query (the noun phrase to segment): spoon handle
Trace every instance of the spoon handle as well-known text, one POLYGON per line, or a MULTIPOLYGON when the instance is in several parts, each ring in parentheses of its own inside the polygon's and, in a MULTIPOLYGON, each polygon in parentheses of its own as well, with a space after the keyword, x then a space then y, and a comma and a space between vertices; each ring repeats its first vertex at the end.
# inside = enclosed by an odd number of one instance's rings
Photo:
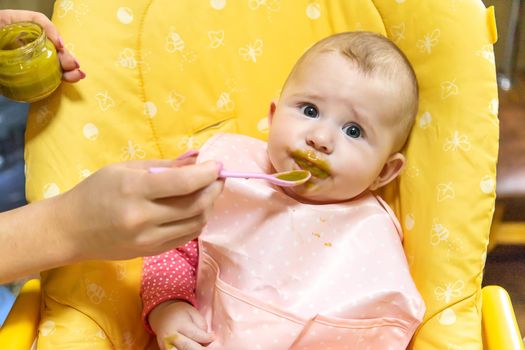
POLYGON ((281 179, 275 176, 275 174, 258 173, 250 172, 241 172, 221 170, 218 177, 225 178, 243 178, 247 179, 251 178, 256 179, 263 179, 275 185, 282 187, 291 187, 299 185, 307 181, 311 177, 309 176, 301 180, 287 180, 281 179))
MULTIPOLYGON (((283 187, 287 187, 296 186, 302 184, 308 180, 310 176, 301 180, 296 181, 292 180, 286 180, 280 179, 273 175, 263 173, 245 172, 239 172, 233 171, 221 170, 219 174, 219 178, 243 178, 247 179, 251 178, 258 179, 263 179, 268 181, 276 185, 283 187)), ((149 173, 158 173, 166 171, 171 168, 163 167, 153 167, 149 168, 149 173)))
MULTIPOLYGON (((261 173, 245 172, 237 172, 231 171, 221 170, 219 174, 219 178, 246 178, 246 179, 250 178, 265 179, 271 181, 276 179, 269 175, 261 173)), ((163 172, 171 168, 167 167, 153 167, 149 168, 149 173, 158 173, 163 172)))
POLYGON ((273 177, 263 173, 243 172, 237 172, 224 170, 220 170, 219 177, 224 178, 247 178, 245 179, 252 178, 263 179, 270 180, 270 181, 274 179, 273 177))

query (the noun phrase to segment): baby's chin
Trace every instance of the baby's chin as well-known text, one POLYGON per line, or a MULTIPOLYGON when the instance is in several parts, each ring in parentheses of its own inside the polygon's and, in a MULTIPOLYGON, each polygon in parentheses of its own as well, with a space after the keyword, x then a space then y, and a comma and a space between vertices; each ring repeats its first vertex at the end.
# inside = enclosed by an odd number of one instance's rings
POLYGON ((304 185, 293 187, 284 188, 284 191, 291 197, 303 203, 314 204, 329 204, 336 203, 345 202, 351 199, 351 198, 336 196, 332 196, 317 185, 311 183, 307 183, 304 185))

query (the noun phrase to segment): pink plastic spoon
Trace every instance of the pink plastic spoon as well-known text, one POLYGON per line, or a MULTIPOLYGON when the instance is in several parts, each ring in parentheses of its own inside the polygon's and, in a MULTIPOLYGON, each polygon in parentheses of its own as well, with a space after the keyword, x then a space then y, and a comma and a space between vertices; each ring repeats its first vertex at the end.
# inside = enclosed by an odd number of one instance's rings
POLYGON ((284 172, 269 174, 262 173, 244 172, 236 172, 224 170, 220 170, 219 177, 224 178, 244 178, 248 179, 250 178, 267 180, 273 184, 283 187, 289 187, 301 185, 308 181, 311 177, 311 173, 306 170, 295 170, 284 172))
MULTIPOLYGON (((276 185, 283 187, 289 187, 301 185, 308 181, 311 177, 311 173, 306 170, 295 170, 284 172, 270 174, 247 172, 237 172, 224 170, 220 170, 219 177, 226 178, 264 179, 276 185)), ((148 172, 155 173, 159 173, 167 170, 170 168, 162 167, 151 167, 148 172)))

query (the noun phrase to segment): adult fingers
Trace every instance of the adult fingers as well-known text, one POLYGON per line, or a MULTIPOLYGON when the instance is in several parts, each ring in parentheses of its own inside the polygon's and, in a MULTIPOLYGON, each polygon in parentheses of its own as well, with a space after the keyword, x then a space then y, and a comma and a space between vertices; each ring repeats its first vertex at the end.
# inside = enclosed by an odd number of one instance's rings
POLYGON ((177 156, 177 160, 183 160, 189 158, 195 158, 199 155, 199 151, 197 150, 191 149, 186 152, 178 157, 177 156))
POLYGON ((217 162, 209 161, 208 162, 180 167, 170 168, 165 171, 156 173, 150 173, 145 177, 146 185, 146 197, 153 199, 157 199, 190 194, 212 183, 218 178, 219 166, 217 162))
POLYGON ((168 167, 151 167, 147 170, 152 173, 157 173, 166 171, 173 167, 180 167, 186 165, 195 164, 196 162, 198 153, 186 153, 172 161, 172 165, 171 163, 168 167))
POLYGON ((85 78, 86 74, 82 71, 78 69, 75 69, 71 71, 64 71, 62 75, 62 80, 69 83, 74 83, 85 78))
POLYGON ((148 168, 157 167, 164 167, 168 168, 172 166, 174 162, 174 160, 160 159, 150 159, 146 160, 133 160, 120 163, 119 162, 119 166, 127 167, 127 168, 144 170, 148 171, 150 169, 148 168))
POLYGON ((188 195, 159 199, 151 203, 150 215, 154 221, 163 224, 169 223, 197 216, 205 213, 207 209, 211 208, 214 202, 221 193, 223 186, 223 181, 216 181, 200 190, 188 195))
MULTIPOLYGON (((167 242, 175 240, 181 241, 190 238, 188 241, 197 237, 205 227, 207 220, 204 214, 194 217, 174 222, 160 226, 157 230, 156 234, 159 242, 163 245, 167 242)), ((182 245, 187 243, 187 241, 180 242, 177 246, 182 245)))
POLYGON ((136 239, 137 247, 137 251, 133 254, 146 255, 156 255, 181 246, 198 237, 202 231, 206 224, 208 214, 203 214, 190 218, 173 222, 156 227, 143 234, 136 239))
POLYGON ((58 55, 62 68, 65 71, 69 71, 80 68, 79 64, 75 58, 65 50, 60 52, 59 51, 58 55))
POLYGON ((165 168, 158 168, 157 166, 157 169, 163 169, 163 171, 168 170, 169 168, 186 166, 187 165, 192 165, 196 163, 196 156, 189 156, 191 157, 179 158, 172 160, 170 165, 167 169, 165 168))
POLYGON ((151 168, 156 168, 163 169, 163 171, 169 170, 170 168, 183 166, 186 165, 195 164, 196 157, 186 157, 182 159, 179 158, 175 159, 156 159, 140 160, 136 160, 124 162, 119 164, 119 166, 123 166, 128 168, 144 170, 149 173, 151 168))
POLYGON ((141 251, 139 255, 147 255, 151 256, 160 254, 176 248, 182 246, 198 237, 202 230, 199 230, 194 232, 182 235, 177 236, 173 239, 174 235, 173 232, 169 232, 169 236, 173 238, 165 242, 160 245, 155 246, 155 249, 150 249, 146 251, 141 251))
POLYGON ((147 236, 142 240, 142 245, 148 250, 141 255, 156 255, 181 246, 198 237, 204 228, 207 222, 207 218, 212 209, 210 208, 206 213, 190 218, 162 225, 149 232, 147 236))
POLYGON ((64 49, 64 45, 62 40, 57 29, 53 23, 44 15, 40 13, 35 13, 34 17, 31 20, 41 25, 45 32, 48 38, 55 46, 59 51, 64 49))
POLYGON ((70 54, 65 49, 58 52, 58 55, 63 72, 62 77, 63 80, 70 83, 74 83, 86 77, 86 75, 83 71, 79 69, 79 64, 77 60, 70 54))

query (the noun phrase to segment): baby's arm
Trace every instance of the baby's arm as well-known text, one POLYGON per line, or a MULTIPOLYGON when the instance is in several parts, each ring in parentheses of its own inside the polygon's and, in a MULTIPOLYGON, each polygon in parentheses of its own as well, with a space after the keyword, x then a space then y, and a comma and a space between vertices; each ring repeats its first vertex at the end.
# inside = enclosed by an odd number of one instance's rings
POLYGON ((144 258, 142 283, 143 319, 147 329, 157 335, 157 341, 160 349, 168 349, 174 346, 180 349, 204 349, 200 344, 210 343, 213 339, 211 334, 207 333, 207 325, 204 319, 196 309, 191 305, 195 303, 196 270, 198 259, 198 242, 194 240, 181 247, 157 256, 144 258))
POLYGON ((143 303, 143 311, 142 316, 147 329, 151 331, 148 322, 148 315, 154 308, 165 301, 174 300, 182 300, 194 305, 196 300, 195 292, 196 282, 196 271, 198 260, 198 245, 197 240, 192 240, 183 246, 159 255, 144 258, 143 267, 141 291, 141 295, 143 303))

